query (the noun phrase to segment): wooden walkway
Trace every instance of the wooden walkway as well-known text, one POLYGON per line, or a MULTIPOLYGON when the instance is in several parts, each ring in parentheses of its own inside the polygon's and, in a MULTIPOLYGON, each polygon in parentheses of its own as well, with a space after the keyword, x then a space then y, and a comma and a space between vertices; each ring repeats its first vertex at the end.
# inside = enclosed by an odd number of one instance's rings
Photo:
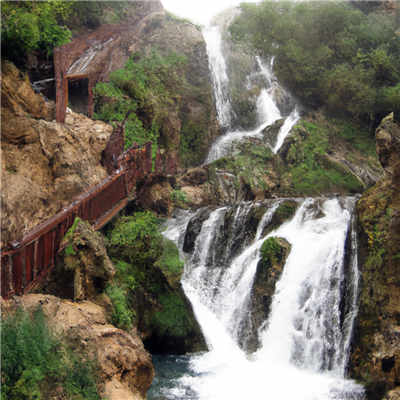
MULTIPOLYGON (((12 295, 28 293, 38 282, 48 276, 54 266, 58 252, 59 245, 67 232, 72 226, 76 217, 88 222, 96 229, 100 229, 126 205, 129 196, 136 187, 148 174, 152 173, 151 143, 149 142, 142 148, 135 144, 117 159, 118 169, 103 181, 77 198, 68 208, 36 227, 23 237, 20 243, 15 243, 1 254, 1 296, 6 299, 12 295)), ((161 156, 157 154, 155 169, 156 174, 162 173, 161 156)))

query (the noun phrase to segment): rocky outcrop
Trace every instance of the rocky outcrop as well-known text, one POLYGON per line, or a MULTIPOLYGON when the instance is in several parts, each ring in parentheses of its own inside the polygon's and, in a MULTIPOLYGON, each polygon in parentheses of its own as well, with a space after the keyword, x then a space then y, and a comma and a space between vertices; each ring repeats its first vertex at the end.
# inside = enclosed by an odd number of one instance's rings
POLYGON ((366 383, 368 399, 381 399, 387 394, 385 398, 396 399, 396 387, 400 385, 400 332, 399 328, 400 320, 400 259, 398 254, 400 247, 400 184, 399 141, 398 137, 399 125, 394 122, 392 115, 383 120, 381 126, 376 130, 377 148, 379 158, 389 173, 372 188, 365 193, 358 203, 357 207, 360 235, 360 262, 362 278, 362 289, 353 349, 350 361, 351 376, 366 383))
POLYGON ((43 293, 55 295, 59 297, 76 301, 91 300, 104 291, 107 282, 111 280, 115 273, 115 269, 109 258, 105 245, 105 239, 100 233, 95 231, 89 223, 76 219, 74 225, 69 231, 61 243, 59 249, 59 259, 55 267, 45 281, 41 281, 36 287, 31 290, 32 293, 43 293))
MULTIPOLYGON (((314 111, 303 115, 298 124, 294 127, 275 156, 269 147, 261 139, 248 139, 237 144, 237 154, 221 158, 209 164, 183 171, 176 183, 185 191, 190 201, 189 205, 195 209, 212 205, 223 205, 252 200, 260 200, 273 197, 295 197, 318 196, 322 194, 332 194, 361 193, 372 186, 382 177, 383 171, 374 152, 374 144, 365 128, 347 120, 332 122, 322 114, 314 111)), ((267 133, 277 133, 283 121, 281 120, 266 129, 267 133)))
POLYGON ((268 319, 271 307, 273 296, 275 292, 276 284, 281 276, 287 258, 290 252, 291 248, 290 244, 284 238, 277 238, 276 241, 281 249, 275 258, 260 259, 258 263, 253 285, 249 307, 250 318, 246 321, 246 325, 242 327, 242 332, 239 343, 246 352, 251 353, 257 351, 261 344, 259 338, 259 331, 268 319))
POLYGON ((184 240, 183 249, 184 252, 191 253, 194 249, 195 244, 197 237, 201 231, 204 221, 208 220, 212 211, 216 211, 217 207, 211 207, 213 206, 204 208, 194 215, 187 226, 184 240))
POLYGON ((1 135, 2 139, 14 143, 26 142, 27 143, 34 141, 37 137, 32 128, 30 130, 29 118, 33 118, 50 120, 54 119, 54 113, 55 107, 54 103, 46 103, 42 96, 35 94, 32 88, 28 77, 23 75, 10 61, 3 61, 1 67, 1 108, 2 120, 9 122, 2 125, 1 135))
POLYGON ((74 343, 75 351, 79 353, 83 349, 88 350, 92 358, 97 360, 97 367, 100 372, 100 376, 96 383, 99 394, 101 398, 113 400, 140 400, 145 399, 154 375, 154 371, 150 356, 145 350, 141 341, 134 332, 126 332, 107 324, 105 313, 101 307, 89 301, 74 303, 49 295, 37 294, 32 294, 19 297, 14 300, 2 301, 1 307, 2 315, 6 316, 20 307, 29 311, 40 307, 48 318, 51 325, 56 334, 65 336, 65 341, 74 343))
POLYGON ((137 199, 138 205, 144 209, 149 209, 163 217, 169 217, 173 209, 173 204, 171 196, 173 189, 169 180, 175 181, 172 177, 168 177, 164 175, 159 175, 157 176, 152 176, 142 182, 139 188, 137 199))
POLYGON ((278 135, 280 130, 284 124, 286 118, 281 118, 273 123, 273 124, 263 129, 261 132, 264 138, 264 142, 268 144, 271 148, 275 148, 277 141, 278 135))
POLYGON ((383 119, 379 127, 377 128, 375 136, 376 142, 377 152, 379 156, 379 160, 386 173, 393 175, 395 166, 399 162, 400 148, 400 127, 399 123, 395 122, 393 118, 393 113, 387 117, 383 119))
POLYGON ((94 122, 82 115, 71 112, 67 115, 66 124, 62 125, 46 120, 51 114, 51 109, 41 96, 34 93, 30 86, 12 64, 5 63, 2 72, 2 113, 1 117, 2 129, 1 156, 2 189, 1 193, 2 209, 2 248, 11 239, 18 240, 21 236, 71 203, 72 199, 104 179, 108 175, 100 163, 100 156, 113 129, 110 125, 98 121, 94 122))

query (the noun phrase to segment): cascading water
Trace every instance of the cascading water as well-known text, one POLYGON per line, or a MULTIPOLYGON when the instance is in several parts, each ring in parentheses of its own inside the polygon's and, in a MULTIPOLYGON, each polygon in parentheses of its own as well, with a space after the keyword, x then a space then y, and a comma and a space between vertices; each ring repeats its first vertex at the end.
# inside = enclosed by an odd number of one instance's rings
MULTIPOLYGON (((266 230, 282 200, 269 200, 257 203, 242 203, 232 207, 224 207, 213 211, 204 223, 196 240, 194 250, 186 262, 182 283, 186 294, 192 303, 195 314, 206 338, 210 352, 192 356, 184 361, 189 367, 186 373, 148 398, 193 399, 364 399, 364 389, 344 377, 348 359, 351 331, 356 311, 359 273, 357 267, 357 243, 352 214, 356 199, 343 198, 298 200, 299 208, 293 218, 263 237, 266 230), (268 236, 282 237, 291 244, 291 250, 285 264, 281 278, 277 283, 269 318, 257 329, 262 347, 249 356, 238 345, 244 322, 250 317, 249 302, 260 257, 259 249, 268 236), (258 225, 256 232, 250 233, 246 222, 259 205, 267 206, 267 210, 258 225)), ((181 220, 173 222, 164 234, 181 247, 190 216, 186 212, 181 220)))
POLYGON ((226 64, 222 52, 222 39, 220 31, 216 25, 211 27, 208 27, 203 30, 203 34, 207 47, 209 62, 212 78, 217 114, 219 122, 222 127, 229 127, 231 121, 230 116, 231 108, 229 98, 229 82, 226 69, 226 64))
MULTIPOLYGON (((269 126, 282 117, 275 100, 277 88, 283 93, 283 89, 279 87, 277 80, 272 71, 273 61, 273 57, 269 66, 264 65, 258 55, 256 59, 260 70, 259 75, 265 76, 267 83, 267 87, 262 89, 257 101, 257 110, 259 118, 259 124, 257 128, 251 131, 231 131, 218 138, 212 145, 204 164, 209 164, 217 159, 236 152, 235 147, 235 143, 246 138, 254 138, 263 139, 262 130, 269 126)), ((231 107, 229 99, 229 81, 227 73, 226 63, 222 51, 222 39, 219 27, 214 26, 203 29, 203 35, 206 41, 210 67, 212 75, 213 87, 218 119, 222 127, 228 128, 231 127, 231 107)), ((279 132, 277 142, 272 144, 267 143, 275 153, 279 150, 285 138, 300 117, 296 108, 286 120, 279 132)), ((248 85, 251 87, 251 82, 249 79, 248 85)))

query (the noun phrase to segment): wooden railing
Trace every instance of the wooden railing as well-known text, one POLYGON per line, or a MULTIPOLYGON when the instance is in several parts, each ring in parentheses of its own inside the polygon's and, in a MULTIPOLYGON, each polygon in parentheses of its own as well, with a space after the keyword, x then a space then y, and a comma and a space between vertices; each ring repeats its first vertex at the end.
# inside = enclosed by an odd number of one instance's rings
MULTIPOLYGON (((76 217, 88 222, 96 229, 100 229, 127 204, 128 197, 138 184, 143 180, 146 175, 152 172, 151 143, 147 142, 142 149, 136 144, 123 153, 117 160, 117 169, 110 176, 90 190, 78 197, 68 208, 36 227, 23 237, 20 243, 14 243, 1 254, 1 296, 6 299, 11 295, 28 293, 35 285, 50 273, 56 260, 60 243, 67 232, 72 226, 76 217)), ((162 173, 161 155, 157 154, 155 166, 155 173, 162 173)))

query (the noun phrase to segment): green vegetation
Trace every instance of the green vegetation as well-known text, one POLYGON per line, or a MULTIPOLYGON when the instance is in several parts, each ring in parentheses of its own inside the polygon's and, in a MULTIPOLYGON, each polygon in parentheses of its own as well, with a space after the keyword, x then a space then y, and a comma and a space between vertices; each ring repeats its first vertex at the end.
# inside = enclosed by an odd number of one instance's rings
POLYGON ((175 283, 175 285, 179 283, 183 270, 184 263, 180 259, 179 251, 175 244, 170 240, 166 238, 162 239, 163 250, 162 254, 160 258, 157 262, 157 264, 161 269, 164 275, 171 281, 175 283))
POLYGON ((278 242, 276 238, 272 237, 270 237, 264 241, 260 249, 260 253, 263 261, 265 262, 269 260, 270 260, 272 264, 276 264, 278 260, 279 255, 282 253, 282 249, 278 242))
POLYGON ((96 28, 105 22, 116 23, 121 19, 133 15, 135 6, 126 1, 48 1, 29 0, 25 1, 1 1, 1 27, 2 57, 9 57, 20 60, 27 57, 34 50, 44 51, 48 58, 52 56, 54 48, 69 42, 72 34, 84 27, 92 29, 96 28))
POLYGON ((187 203, 191 202, 190 201, 187 197, 187 195, 185 191, 179 190, 175 190, 170 193, 171 201, 173 202, 174 206, 180 208, 184 209, 188 209, 187 203))
POLYGON ((139 212, 127 217, 121 217, 117 222, 113 230, 108 235, 108 241, 109 253, 111 257, 139 267, 156 262, 161 255, 162 251, 161 235, 158 231, 157 226, 157 221, 154 215, 150 211, 139 212))
POLYGON ((287 158, 289 164, 289 168, 282 169, 283 179, 290 182, 291 188, 297 195, 306 195, 322 193, 329 191, 333 192, 336 188, 343 187, 351 192, 359 192, 363 190, 363 185, 358 179, 339 164, 330 160, 327 154, 332 153, 332 149, 330 145, 328 131, 318 125, 309 123, 301 120, 301 124, 305 137, 296 144, 292 144, 288 153, 287 158))
POLYGON ((187 305, 178 293, 169 293, 166 295, 160 295, 160 302, 162 305, 162 309, 156 312, 152 320, 152 324, 157 333, 160 338, 185 338, 191 329, 192 327, 192 320, 187 311, 187 305))
POLYGON ((112 320, 117 327, 130 330, 140 312, 148 314, 147 323, 158 337, 171 337, 182 338, 192 325, 191 318, 187 310, 187 305, 178 289, 184 263, 180 261, 178 249, 172 241, 163 237, 159 231, 157 220, 151 212, 147 211, 136 213, 128 217, 121 217, 116 223, 113 229, 107 233, 109 253, 115 265, 116 273, 113 279, 108 285, 106 291, 112 301, 114 308, 112 320), (144 294, 153 299, 151 304, 144 310, 138 309, 139 305, 138 298, 144 294))
POLYGON ((152 142, 153 154, 154 156, 159 143, 165 148, 169 148, 172 144, 167 135, 160 136, 160 130, 169 114, 171 109, 175 108, 175 98, 185 81, 183 75, 186 69, 186 58, 175 53, 167 54, 153 48, 149 55, 136 53, 131 56, 123 69, 112 72, 108 83, 98 83, 94 89, 94 102, 96 113, 93 117, 108 122, 123 122, 128 111, 133 111, 126 121, 125 130, 126 148, 130 147, 134 141, 142 145, 148 141, 152 142))
POLYGON ((75 256, 77 251, 77 246, 83 244, 81 245, 85 244, 79 236, 80 235, 75 235, 76 228, 79 222, 83 223, 87 223, 80 220, 80 218, 76 217, 73 224, 64 237, 62 241, 68 241, 63 252, 66 257, 64 259, 65 267, 70 270, 74 270, 77 266, 77 261, 75 256))
POLYGON ((19 308, 14 315, 3 316, 1 322, 1 342, 2 346, 1 357, 2 370, 1 375, 2 387, 1 399, 22 400, 50 398, 53 390, 62 389, 63 397, 77 399, 99 399, 95 381, 96 372, 95 361, 89 361, 87 355, 81 352, 78 354, 73 352, 73 347, 54 335, 49 329, 46 318, 41 309, 34 310, 31 315, 19 308))
POLYGON ((236 188, 241 184, 250 186, 252 189, 256 188, 267 189, 267 184, 265 180, 269 173, 268 170, 268 164, 273 158, 273 152, 266 146, 255 146, 247 142, 240 145, 241 152, 236 157, 224 157, 215 161, 210 164, 211 168, 211 179, 215 178, 215 169, 222 169, 230 173, 234 174, 236 188))
POLYGON ((26 56, 34 50, 38 49, 46 51, 48 57, 52 52, 53 48, 69 42, 71 37, 71 31, 65 26, 64 22, 73 9, 73 2, 63 1, 3 1, 1 4, 1 29, 2 51, 3 55, 9 53, 15 55, 23 54, 26 56))
POLYGON ((367 16, 344 2, 275 2, 265 1, 258 5, 243 2, 241 8, 242 12, 229 27, 231 40, 236 43, 251 43, 253 48, 267 56, 275 55, 274 69, 279 81, 286 85, 302 99, 324 105, 332 113, 342 113, 359 116, 368 121, 372 113, 378 121, 399 105, 400 35, 396 31, 399 27, 393 16, 372 13, 367 16))

